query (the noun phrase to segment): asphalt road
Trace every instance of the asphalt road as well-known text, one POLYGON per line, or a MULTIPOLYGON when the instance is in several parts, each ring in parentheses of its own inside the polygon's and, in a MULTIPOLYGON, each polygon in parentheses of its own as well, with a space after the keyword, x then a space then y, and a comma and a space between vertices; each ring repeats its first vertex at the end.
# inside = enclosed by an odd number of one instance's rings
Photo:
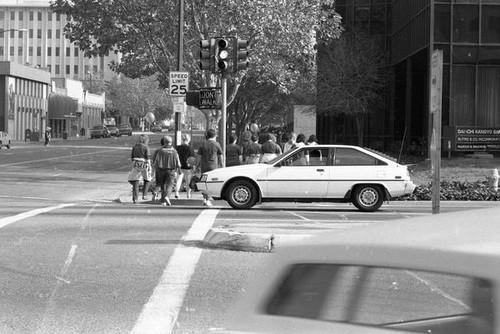
MULTIPOLYGON (((185 202, 166 208, 147 201, 134 205, 126 200, 130 190, 126 178, 129 168, 129 156, 134 137, 107 139, 53 142, 48 148, 39 143, 19 143, 10 150, 0 150, 0 325, 0 333, 205 333, 222 326, 233 301, 245 290, 245 282, 258 273, 262 263, 274 253, 251 253, 208 248, 202 245, 203 236, 211 227, 222 227, 246 232, 273 233, 279 237, 276 252, 282 245, 313 234, 366 226, 377 222, 431 214, 430 203, 391 202, 376 213, 361 213, 348 204, 311 204, 275 203, 262 205, 248 211, 234 211, 223 201, 216 202, 214 208, 207 210, 195 202, 185 202)), ((468 208, 462 203, 448 203, 442 211, 462 210, 468 208)), ((467 203, 470 208, 490 203, 467 203)), ((161 135, 153 135, 153 145, 161 135)))

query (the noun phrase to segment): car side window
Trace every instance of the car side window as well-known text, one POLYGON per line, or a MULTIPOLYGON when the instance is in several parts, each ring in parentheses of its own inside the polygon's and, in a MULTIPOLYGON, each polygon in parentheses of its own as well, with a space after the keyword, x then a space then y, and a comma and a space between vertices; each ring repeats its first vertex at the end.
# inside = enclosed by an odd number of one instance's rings
POLYGON ((337 148, 335 151, 334 161, 334 165, 339 166, 349 166, 372 165, 386 165, 386 163, 370 155, 352 148, 337 148))
POLYGON ((316 148, 312 149, 308 148, 301 148, 285 160, 284 165, 287 166, 326 166, 328 163, 328 148, 316 148))
POLYGON ((291 267, 267 304, 266 311, 271 314, 337 322, 343 322, 376 327, 386 327, 419 333, 494 334, 494 299, 492 283, 484 279, 450 274, 390 268, 326 264, 298 264, 291 267))

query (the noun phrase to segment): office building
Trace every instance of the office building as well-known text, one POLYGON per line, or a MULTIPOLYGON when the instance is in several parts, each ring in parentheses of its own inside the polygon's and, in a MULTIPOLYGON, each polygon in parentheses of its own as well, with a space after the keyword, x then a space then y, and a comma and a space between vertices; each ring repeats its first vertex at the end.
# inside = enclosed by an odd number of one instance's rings
MULTIPOLYGON (((92 58, 85 57, 83 52, 73 43, 64 37, 64 27, 67 23, 66 16, 51 12, 49 0, 1 0, 0 5, 0 61, 10 62, 22 66, 40 70, 50 73, 51 81, 48 93, 48 117, 43 125, 51 127, 53 138, 75 136, 80 133, 82 129, 87 129, 96 124, 101 124, 105 106, 105 94, 92 94, 83 91, 83 85, 77 82, 87 82, 88 86, 92 86, 92 81, 109 79, 113 74, 108 65, 116 56, 92 58)), ((16 140, 23 139, 26 123, 21 121, 25 116, 8 114, 11 120, 10 132, 16 140)), ((20 104, 16 110, 25 110, 20 104)), ((8 92, 1 90, 0 95, 8 92)), ((17 80, 12 77, 8 80, 17 80)))
MULTIPOLYGON (((365 145, 385 148, 404 139, 406 144, 427 145, 433 124, 429 109, 430 84, 429 77, 431 56, 434 50, 442 50, 443 55, 442 100, 442 127, 500 128, 500 0, 336 0, 336 10, 342 17, 342 25, 359 28, 378 39, 387 56, 387 71, 391 73, 391 83, 387 91, 385 107, 372 113, 365 121, 365 145)), ((347 118, 338 118, 327 116, 318 116, 318 136, 321 142, 330 142, 334 139, 350 143, 356 143, 355 123, 347 118)))

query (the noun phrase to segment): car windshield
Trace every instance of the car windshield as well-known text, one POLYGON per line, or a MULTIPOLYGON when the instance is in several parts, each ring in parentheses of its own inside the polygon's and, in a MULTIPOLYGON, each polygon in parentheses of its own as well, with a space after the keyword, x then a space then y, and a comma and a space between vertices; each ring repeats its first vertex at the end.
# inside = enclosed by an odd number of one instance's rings
POLYGON ((298 149, 299 148, 295 148, 291 150, 290 150, 279 155, 275 158, 267 162, 267 164, 273 164, 277 162, 283 157, 298 149))

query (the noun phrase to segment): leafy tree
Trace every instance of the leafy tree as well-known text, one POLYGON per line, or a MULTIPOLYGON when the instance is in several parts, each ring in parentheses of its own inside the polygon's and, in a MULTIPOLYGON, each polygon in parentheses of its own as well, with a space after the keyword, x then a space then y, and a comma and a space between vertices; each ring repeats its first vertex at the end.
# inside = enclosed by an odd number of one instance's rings
POLYGON ((161 89, 158 84, 157 78, 153 76, 140 79, 133 79, 122 76, 117 76, 108 83, 108 97, 112 102, 112 109, 120 111, 120 115, 137 119, 144 117, 149 112, 154 113, 157 120, 161 120, 168 119, 173 113, 171 101, 164 89, 161 89))
MULTIPOLYGON (((217 36, 232 36, 249 40, 250 56, 250 68, 230 77, 228 103, 233 101, 245 77, 256 78, 267 85, 273 85, 284 94, 289 94, 295 90, 298 83, 306 78, 311 81, 307 87, 315 86, 316 39, 327 41, 337 37, 340 31, 340 19, 333 10, 334 0, 261 0, 255 1, 233 0, 185 0, 184 59, 182 68, 190 72, 192 88, 220 86, 220 77, 198 70, 199 41, 217 36)), ((111 52, 121 53, 121 62, 113 64, 113 69, 134 79, 156 73, 162 87, 167 87, 169 71, 178 69, 177 59, 178 41, 178 0, 120 0, 106 1, 84 0, 53 0, 50 7, 54 12, 67 15, 72 18, 65 29, 65 34, 72 42, 76 42, 87 56, 107 55, 111 52)), ((235 114, 239 114, 239 109, 235 109, 235 114)))
POLYGON ((318 98, 317 103, 318 113, 328 113, 339 116, 352 117, 356 120, 358 141, 358 145, 362 145, 363 135, 363 125, 365 116, 384 103, 384 90, 387 86, 388 76, 384 53, 379 46, 377 40, 357 31, 347 31, 341 38, 320 46, 318 57, 318 67, 322 69, 318 74, 318 98))

